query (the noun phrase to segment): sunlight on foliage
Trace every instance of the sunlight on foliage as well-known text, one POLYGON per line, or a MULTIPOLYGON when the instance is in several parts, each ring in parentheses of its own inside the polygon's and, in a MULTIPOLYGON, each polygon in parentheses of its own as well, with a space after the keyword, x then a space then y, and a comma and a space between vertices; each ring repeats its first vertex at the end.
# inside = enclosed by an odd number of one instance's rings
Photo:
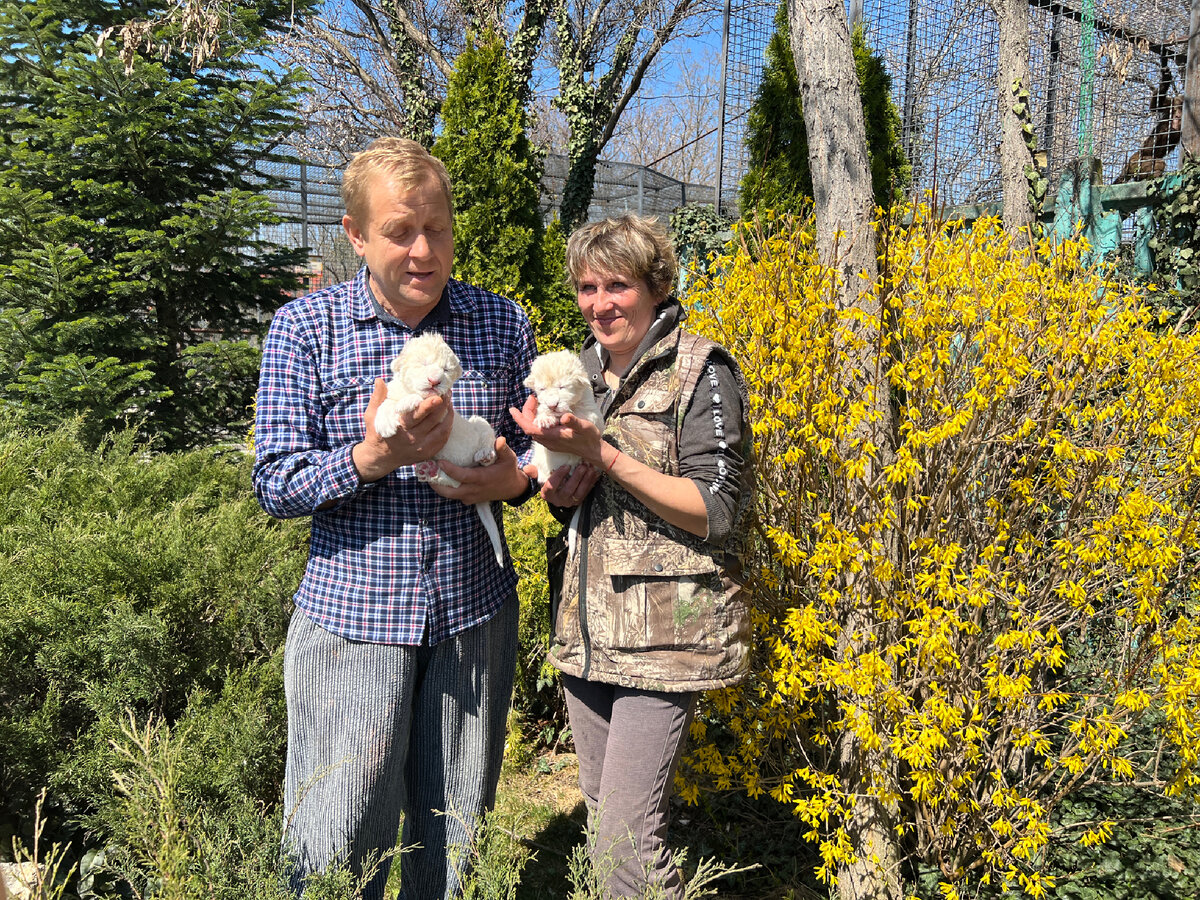
MULTIPOLYGON (((911 226, 879 224, 880 280, 865 287, 864 308, 881 308, 883 319, 837 306, 836 271, 817 264, 809 223, 745 229, 690 296, 692 328, 726 345, 745 369, 758 456, 757 547, 749 567, 757 641, 755 673, 742 685, 714 695, 695 722, 682 793, 694 801, 701 785, 736 786, 789 803, 820 848, 824 880, 856 856, 847 825, 864 790, 895 812, 895 837, 906 856, 939 871, 945 897, 974 882, 1043 897, 1054 885, 1040 870, 1056 810, 1065 798, 1089 785, 1137 782, 1174 794, 1195 791, 1200 727, 1200 623, 1196 593, 1198 471, 1200 467, 1200 338, 1163 330, 1136 290, 1082 265, 1085 246, 1072 242, 1020 250, 991 218, 969 227, 936 224, 920 209, 911 226), (849 734, 864 754, 886 761, 847 781, 842 739, 849 734)), ((1081 835, 1086 844, 1105 840, 1112 823, 1101 823, 1081 835)))

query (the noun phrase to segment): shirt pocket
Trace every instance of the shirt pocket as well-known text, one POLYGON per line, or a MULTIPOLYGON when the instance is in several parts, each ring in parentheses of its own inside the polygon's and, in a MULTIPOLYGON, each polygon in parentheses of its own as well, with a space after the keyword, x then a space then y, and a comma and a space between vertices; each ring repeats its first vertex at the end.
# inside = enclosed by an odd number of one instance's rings
POLYGON ((330 380, 322 385, 320 400, 324 432, 330 450, 344 445, 362 440, 365 434, 363 417, 374 389, 374 376, 365 375, 330 380))
POLYGON ((454 408, 459 415, 466 417, 481 416, 495 427, 506 413, 509 404, 508 389, 510 369, 506 367, 492 368, 465 368, 462 375, 453 387, 452 400, 454 408))
POLYGON ((681 545, 655 547, 638 541, 620 541, 606 540, 603 547, 604 567, 613 600, 605 614, 610 626, 613 649, 631 651, 663 649, 711 649, 719 645, 721 636, 713 616, 715 604, 722 591, 722 577, 712 557, 681 545))

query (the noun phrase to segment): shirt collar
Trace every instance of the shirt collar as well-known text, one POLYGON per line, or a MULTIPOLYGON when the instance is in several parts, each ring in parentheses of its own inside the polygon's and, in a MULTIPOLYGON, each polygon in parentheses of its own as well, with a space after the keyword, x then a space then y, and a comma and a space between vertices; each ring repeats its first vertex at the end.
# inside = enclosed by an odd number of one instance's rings
MULTIPOLYGON (((469 317, 473 315, 478 305, 478 299, 475 294, 465 283, 450 279, 437 305, 421 322, 422 329, 431 324, 438 324, 459 316, 469 317)), ((368 268, 364 265, 357 274, 353 282, 350 314, 355 321, 364 322, 378 319, 373 294, 369 286, 368 268)))

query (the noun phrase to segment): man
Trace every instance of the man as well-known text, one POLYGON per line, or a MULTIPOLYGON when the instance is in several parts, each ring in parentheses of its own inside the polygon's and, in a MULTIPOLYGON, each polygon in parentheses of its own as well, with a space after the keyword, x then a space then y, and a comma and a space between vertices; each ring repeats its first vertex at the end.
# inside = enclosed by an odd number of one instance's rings
POLYGON ((276 314, 265 344, 255 430, 254 489, 264 509, 275 517, 313 516, 310 552, 287 639, 284 666, 289 726, 285 794, 285 848, 294 860, 293 888, 299 892, 307 875, 341 863, 370 878, 364 898, 382 898, 401 814, 404 822, 401 896, 409 900, 457 896, 461 864, 477 818, 492 805, 501 762, 516 653, 518 609, 512 563, 499 567, 473 504, 483 501, 522 501, 534 489, 516 460, 530 445, 507 412, 524 404, 528 392, 522 385, 536 350, 530 323, 514 302, 449 278, 454 252, 451 185, 444 166, 415 142, 384 137, 353 158, 343 178, 344 231, 365 265, 354 280, 288 303, 276 314), (450 402, 434 396, 403 417, 396 436, 383 440, 374 429, 374 413, 387 394, 382 374, 410 338, 424 331, 438 331, 461 359, 465 373, 453 390, 454 408, 462 415, 483 415, 498 432, 496 462, 469 470, 442 464, 463 485, 435 488, 416 479, 411 465, 431 458, 448 439, 450 402), (371 875, 371 860, 386 855, 371 875))

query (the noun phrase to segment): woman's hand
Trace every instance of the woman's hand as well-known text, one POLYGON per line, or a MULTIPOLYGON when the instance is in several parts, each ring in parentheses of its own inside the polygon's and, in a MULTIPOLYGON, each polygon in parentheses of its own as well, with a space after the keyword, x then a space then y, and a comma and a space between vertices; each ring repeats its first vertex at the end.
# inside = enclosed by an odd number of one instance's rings
MULTIPOLYGON (((562 416, 558 425, 542 428, 535 424, 538 405, 536 395, 530 395, 521 411, 510 407, 510 413, 519 427, 534 440, 551 450, 570 453, 580 457, 584 461, 572 468, 564 466, 549 474, 541 488, 540 495, 545 501, 559 507, 573 507, 579 505, 588 495, 600 477, 600 469, 590 462, 591 458, 600 459, 602 441, 599 429, 592 423, 569 414, 562 416)), ((529 466, 524 470, 530 477, 541 478, 545 473, 537 473, 535 467, 529 466)))
POLYGON ((536 395, 530 395, 521 411, 510 407, 510 413, 518 426, 528 435, 540 444, 553 451, 574 454, 597 469, 604 467, 601 452, 603 443, 600 430, 592 423, 568 413, 562 416, 557 425, 543 428, 534 423, 538 407, 536 395))

